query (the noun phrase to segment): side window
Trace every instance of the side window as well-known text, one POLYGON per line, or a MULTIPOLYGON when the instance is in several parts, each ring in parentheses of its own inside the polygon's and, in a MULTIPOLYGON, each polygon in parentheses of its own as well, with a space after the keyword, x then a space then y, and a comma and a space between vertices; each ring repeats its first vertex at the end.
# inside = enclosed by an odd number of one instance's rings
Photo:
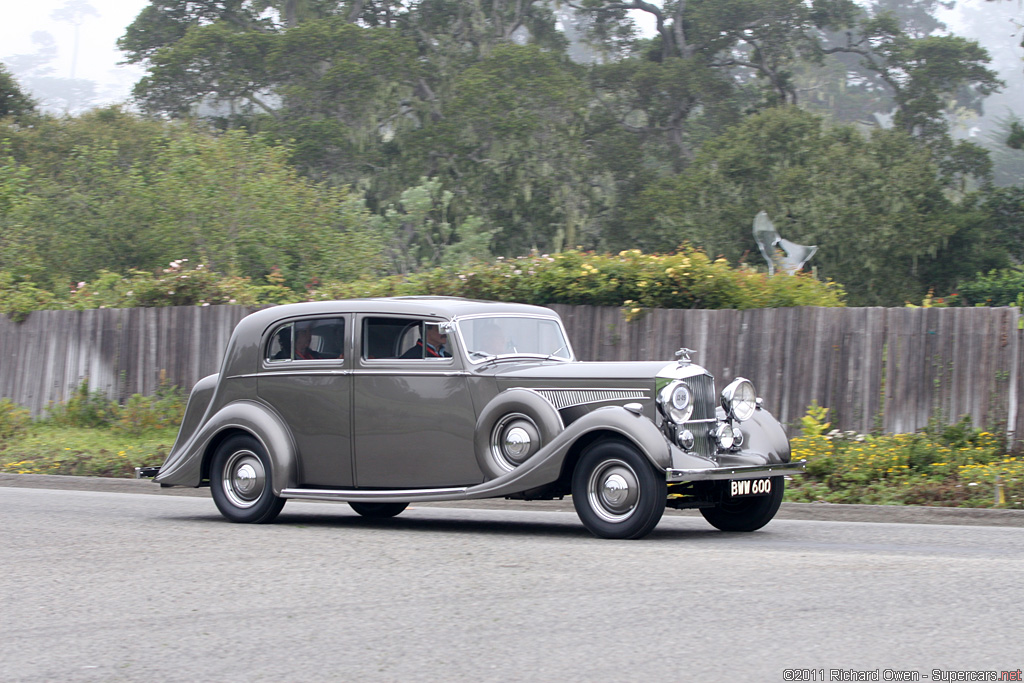
POLYGON ((284 325, 274 332, 267 347, 266 358, 268 362, 278 362, 290 360, 336 360, 344 358, 345 318, 322 318, 300 321, 284 325))
POLYGON ((271 336, 265 357, 268 362, 281 362, 291 360, 293 344, 292 342, 293 324, 289 323, 278 328, 271 336))
POLYGON ((431 359, 446 358, 451 356, 446 344, 448 338, 441 333, 439 324, 399 318, 381 318, 375 317, 364 320, 363 337, 363 359, 431 359))

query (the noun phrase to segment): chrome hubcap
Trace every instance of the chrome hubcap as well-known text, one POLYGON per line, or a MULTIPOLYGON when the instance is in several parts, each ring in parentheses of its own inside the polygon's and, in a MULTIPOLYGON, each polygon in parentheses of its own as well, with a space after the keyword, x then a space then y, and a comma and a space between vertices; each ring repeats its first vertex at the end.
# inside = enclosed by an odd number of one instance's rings
POLYGON ((538 431, 536 426, 530 418, 520 413, 515 413, 504 416, 492 429, 491 448, 493 459, 501 469, 510 472, 527 460, 536 450, 538 431))
POLYGON ((519 460, 528 451, 530 444, 530 438, 526 431, 520 427, 514 427, 506 432, 505 441, 505 450, 510 459, 519 460))
POLYGON ((634 513, 639 497, 639 483, 635 471, 626 462, 616 459, 603 462, 590 474, 587 491, 591 508, 599 517, 608 522, 617 523, 626 520, 634 513))
POLYGON ((223 489, 226 496, 233 505, 240 508, 249 508, 256 504, 263 493, 266 485, 266 473, 262 462, 256 454, 247 450, 242 450, 234 453, 229 457, 225 465, 223 475, 223 489))

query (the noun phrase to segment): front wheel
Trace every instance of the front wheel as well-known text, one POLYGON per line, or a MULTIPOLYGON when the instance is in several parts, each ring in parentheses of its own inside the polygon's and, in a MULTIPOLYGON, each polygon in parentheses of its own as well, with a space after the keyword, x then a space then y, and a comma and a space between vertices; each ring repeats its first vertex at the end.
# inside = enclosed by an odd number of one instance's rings
POLYGON ((763 527, 775 516, 782 502, 785 485, 784 477, 772 477, 771 482, 771 491, 768 495, 739 499, 735 501, 722 503, 713 508, 701 508, 700 512, 708 522, 718 529, 724 531, 740 531, 745 532, 754 531, 763 527))
POLYGON ((572 499, 579 518, 586 528, 597 537, 615 539, 639 539, 650 533, 660 520, 666 506, 667 486, 664 476, 632 445, 619 440, 604 440, 591 445, 583 454, 574 471, 572 481, 572 499))
POLYGON ((409 503, 405 502, 396 503, 374 502, 349 502, 350 507, 361 516, 372 518, 388 518, 396 516, 405 510, 409 503))
POLYGON ((211 468, 211 492, 215 503, 222 515, 232 522, 247 523, 269 523, 277 517, 286 501, 272 493, 272 473, 268 455, 260 442, 250 435, 237 435, 229 438, 217 448, 211 468))

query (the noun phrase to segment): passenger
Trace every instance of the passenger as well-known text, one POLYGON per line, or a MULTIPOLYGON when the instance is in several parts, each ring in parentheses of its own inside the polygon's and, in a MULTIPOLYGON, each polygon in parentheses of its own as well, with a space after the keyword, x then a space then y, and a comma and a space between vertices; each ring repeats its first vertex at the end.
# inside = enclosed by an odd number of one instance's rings
POLYGON ((446 348, 447 335, 441 332, 439 325, 428 324, 426 326, 426 344, 422 338, 417 340, 416 344, 401 355, 400 358, 405 359, 440 358, 450 357, 451 355, 446 348))
POLYGON ((304 324, 300 323, 296 325, 295 350, 295 360, 338 359, 343 358, 343 351, 337 355, 333 355, 316 351, 310 347, 312 339, 312 329, 313 323, 304 324))

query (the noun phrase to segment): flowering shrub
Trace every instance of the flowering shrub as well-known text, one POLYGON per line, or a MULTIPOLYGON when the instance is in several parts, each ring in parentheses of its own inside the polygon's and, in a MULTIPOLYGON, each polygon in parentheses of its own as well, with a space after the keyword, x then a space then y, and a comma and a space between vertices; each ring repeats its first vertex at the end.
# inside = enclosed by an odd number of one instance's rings
POLYGON ((535 255, 433 269, 408 275, 340 282, 320 282, 315 278, 299 291, 287 288, 281 275, 274 270, 263 283, 215 272, 201 264, 189 265, 187 259, 175 260, 159 273, 131 271, 125 276, 103 270, 93 281, 73 284, 65 300, 26 284, 0 279, 0 311, 21 318, 31 310, 51 308, 76 309, 225 304, 253 305, 377 296, 440 295, 539 304, 565 304, 625 307, 628 317, 633 318, 649 308, 749 308, 799 306, 842 306, 845 294, 840 284, 821 282, 806 274, 769 276, 744 266, 733 268, 723 259, 711 259, 699 250, 684 245, 676 254, 658 255, 631 250, 609 255, 571 250, 551 255, 535 255))
POLYGON ((296 294, 282 284, 284 279, 275 271, 268 276, 266 285, 256 284, 246 278, 225 275, 209 270, 202 264, 188 266, 188 259, 171 261, 168 267, 156 273, 133 270, 126 277, 107 271, 102 271, 93 282, 78 282, 72 289, 66 307, 73 309, 146 307, 227 304, 256 305, 263 303, 278 303, 297 300, 296 294))
POLYGON ((977 430, 963 431, 961 422, 951 428, 920 433, 872 436, 834 430, 827 434, 813 433, 791 439, 794 460, 807 459, 807 474, 794 477, 787 487, 786 499, 795 502, 813 502, 928 505, 967 507, 1001 507, 1024 508, 1024 459, 1005 454, 1002 439, 993 433, 977 430))
POLYGON ((16 404, 6 397, 0 400, 0 449, 3 449, 3 442, 19 435, 25 431, 30 422, 30 415, 28 410, 16 404))
POLYGON ((767 275, 745 267, 733 268, 723 259, 712 260, 700 250, 685 246, 678 252, 666 255, 644 254, 638 250, 623 251, 618 254, 601 254, 571 250, 551 255, 533 255, 458 268, 442 268, 411 275, 328 285, 310 292, 311 298, 319 299, 431 294, 538 304, 624 306, 630 318, 649 308, 753 308, 812 305, 819 306, 843 306, 844 290, 834 282, 821 282, 808 275, 767 275))

